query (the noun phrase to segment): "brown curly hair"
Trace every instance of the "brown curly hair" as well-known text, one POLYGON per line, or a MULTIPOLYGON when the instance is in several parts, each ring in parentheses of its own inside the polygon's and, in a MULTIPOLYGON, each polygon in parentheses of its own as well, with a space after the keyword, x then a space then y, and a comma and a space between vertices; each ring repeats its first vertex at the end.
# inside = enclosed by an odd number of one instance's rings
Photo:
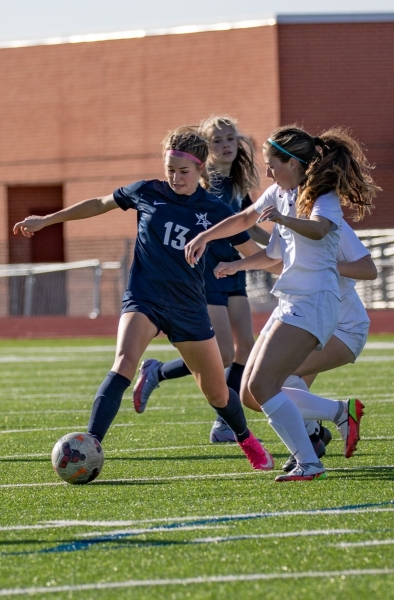
MULTIPOLYGON (((188 153, 199 159, 202 163, 206 164, 207 162, 209 152, 207 140, 197 133, 197 127, 191 126, 182 126, 167 134, 162 144, 163 152, 163 159, 165 157, 167 150, 176 150, 188 153)), ((207 168, 205 168, 201 175, 200 183, 203 188, 209 190, 211 186, 210 175, 207 168)))
MULTIPOLYGON (((340 127, 333 127, 325 131, 317 137, 311 135, 303 129, 294 125, 278 127, 271 135, 270 138, 300 161, 305 177, 299 187, 299 195, 297 203, 297 215, 310 217, 314 204, 318 197, 331 191, 336 192, 340 199, 342 205, 349 206, 357 212, 353 220, 361 220, 373 207, 372 199, 381 188, 375 184, 370 174, 374 167, 367 160, 361 146, 350 134, 348 130, 340 127)), ((288 162, 292 157, 266 141, 263 146, 268 155, 277 157, 282 162, 288 162)))
MULTIPOLYGON (((232 180, 233 188, 233 197, 239 196, 244 197, 254 188, 258 189, 260 184, 259 171, 255 163, 255 154, 252 140, 240 133, 237 120, 229 116, 225 115, 220 116, 212 115, 206 119, 202 120, 199 126, 199 132, 209 143, 211 135, 210 131, 213 127, 220 129, 224 126, 228 126, 233 128, 237 139, 237 154, 230 168, 230 176, 232 180)), ((210 172, 215 173, 215 167, 209 154, 207 167, 210 172)))

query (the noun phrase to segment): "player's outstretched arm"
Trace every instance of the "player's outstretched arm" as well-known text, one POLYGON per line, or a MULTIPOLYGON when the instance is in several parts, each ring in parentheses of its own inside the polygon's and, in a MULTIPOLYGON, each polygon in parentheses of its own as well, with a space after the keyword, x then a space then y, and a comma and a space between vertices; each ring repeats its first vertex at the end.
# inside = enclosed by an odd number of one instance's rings
POLYGON ((43 216, 39 216, 33 215, 26 218, 21 222, 15 223, 13 231, 16 235, 19 231, 26 237, 30 237, 40 230, 47 226, 63 222, 75 220, 79 220, 97 216, 119 207, 112 194, 107 196, 88 199, 59 211, 55 213, 43 216))
MULTIPOLYGON (((263 249, 256 253, 255 253, 248 257, 243 259, 231 262, 222 262, 218 264, 214 270, 214 274, 218 279, 230 275, 232 275, 241 270, 266 270, 273 268, 277 265, 282 263, 282 259, 274 259, 267 256, 266 249, 263 249)), ((242 245, 236 247, 242 253, 242 245)))
POLYGON ((217 224, 206 231, 198 235, 185 246, 185 258, 188 263, 193 266, 197 263, 205 251, 207 243, 216 239, 227 238, 247 230, 256 222, 258 216, 253 205, 245 210, 226 219, 217 224))
POLYGON ((266 221, 264 220, 275 222, 288 228, 303 236, 313 240, 321 240, 328 234, 331 228, 331 222, 326 218, 322 216, 313 216, 308 219, 302 219, 281 214, 275 206, 267 206, 262 212, 258 221, 259 222, 266 221))
POLYGON ((367 255, 357 260, 349 262, 338 262, 337 267, 339 274, 344 277, 347 277, 358 280, 375 280, 377 277, 377 270, 375 265, 370 255, 367 255))

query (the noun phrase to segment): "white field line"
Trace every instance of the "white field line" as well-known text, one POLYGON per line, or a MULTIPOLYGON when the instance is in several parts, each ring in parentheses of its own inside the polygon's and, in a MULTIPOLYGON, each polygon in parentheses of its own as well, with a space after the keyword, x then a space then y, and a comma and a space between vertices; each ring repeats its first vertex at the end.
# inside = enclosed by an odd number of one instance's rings
MULTIPOLYGON (((171 529, 162 525, 161 527, 134 529, 111 531, 107 533, 103 532, 91 532, 84 534, 80 534, 81 537, 118 535, 119 534, 128 533, 137 535, 149 532, 164 532, 179 531, 176 529, 171 529)), ((0 527, 0 531, 4 532, 40 530, 60 528, 67 528, 71 525, 60 523, 47 523, 49 524, 26 525, 6 526, 0 527)), ((208 524, 206 525, 199 525, 182 525, 179 530, 184 531, 189 531, 211 529, 223 529, 229 526, 221 524, 213 525, 208 524)), ((351 533, 364 533, 366 530, 347 530, 351 533)))
MULTIPOLYGON (((32 348, 23 348, 13 349, 12 352, 31 354, 48 353, 52 355, 57 353, 61 354, 70 353, 74 354, 81 353, 115 352, 116 346, 114 345, 101 345, 99 346, 71 346, 49 347, 44 346, 32 348)), ((367 342, 363 350, 394 350, 394 342, 367 342)), ((147 348, 146 352, 165 351, 176 351, 175 347, 168 343, 161 344, 150 344, 147 348)), ((4 348, 3 353, 8 352, 8 350, 4 348)))
MULTIPOLYGON (((244 534, 229 536, 220 536, 205 538, 196 538, 189 541, 192 543, 211 543, 252 539, 271 539, 293 537, 305 537, 323 535, 361 534, 366 532, 364 529, 326 529, 324 530, 307 530, 288 532, 283 532, 264 534, 244 534)), ((178 528, 170 528, 166 525, 161 527, 157 527, 141 529, 128 529, 112 531, 99 531, 84 533, 79 537, 86 538, 99 536, 106 537, 116 537, 120 535, 141 535, 147 533, 154 533, 161 532, 172 533, 193 530, 194 526, 189 527, 182 526, 178 528)), ((218 529, 223 528, 223 525, 217 525, 218 529)), ((210 526, 211 529, 216 529, 216 526, 210 526)), ((195 528, 205 528, 205 526, 199 526, 195 528)))
MULTIPOLYGON (((106 450, 105 453, 106 456, 113 454, 117 455, 122 454, 137 453, 162 452, 195 449, 204 449, 208 448, 213 449, 219 447, 210 443, 208 444, 198 444, 178 446, 152 447, 144 448, 146 447, 124 449, 106 450)), ((0 460, 15 460, 29 458, 50 458, 50 452, 46 453, 20 454, 0 456, 0 460)), ((377 436, 373 437, 363 437, 361 441, 389 441, 394 440, 394 436, 377 436)), ((237 445, 229 443, 219 445, 221 450, 234 449, 237 445)), ((281 444, 280 440, 271 439, 268 445, 281 444)), ((341 439, 332 439, 331 443, 336 442, 343 443, 341 439)), ((368 467, 371 468, 379 468, 377 467, 368 467)))
MULTIPOLYGON (((145 448, 122 449, 118 450, 105 450, 105 455, 126 453, 141 452, 145 453, 148 452, 175 451, 189 449, 215 448, 214 444, 208 443, 210 444, 201 444, 163 447, 145 448)), ((30 454, 25 454, 5 456, 0 456, 0 459, 34 458, 50 457, 50 453, 30 454)), ((230 448, 232 449, 237 446, 234 444, 223 444, 220 449, 226 448, 230 448)))
POLYGON ((229 522, 234 521, 251 519, 260 517, 279 518, 283 517, 300 516, 342 515, 351 514, 375 513, 394 512, 394 507, 373 507, 350 508, 312 509, 289 511, 280 511, 266 512, 213 515, 200 515, 196 516, 155 518, 138 520, 100 521, 74 520, 66 520, 46 521, 47 524, 57 524, 66 526, 97 527, 106 527, 139 525, 143 523, 178 523, 192 521, 219 520, 221 521, 225 519, 229 522))
MULTIPOLYGON (((210 529, 225 529, 229 526, 220 524, 216 525, 182 525, 177 528, 170 528, 167 526, 160 526, 143 528, 133 529, 128 529, 112 530, 108 532, 96 531, 83 534, 79 534, 79 537, 85 538, 96 537, 114 537, 126 535, 133 535, 137 536, 146 534, 147 533, 170 533, 182 531, 190 531, 210 529)), ((358 531, 354 531, 354 533, 365 533, 365 530, 360 530, 358 531)))
MULTIPOLYGON (((222 537, 197 538, 193 540, 193 543, 212 543, 253 539, 270 539, 294 537, 307 537, 314 536, 327 535, 360 534, 365 533, 365 530, 361 529, 328 529, 324 530, 307 530, 288 532, 284 532, 264 534, 251 534, 237 535, 222 537)), ((84 535, 92 535, 92 533, 84 535)), ((170 531, 167 528, 166 531, 170 531)))
MULTIPOLYGON (((97 482, 89 485, 123 483, 144 483, 164 481, 202 480, 216 478, 228 478, 250 476, 258 476, 257 471, 240 472, 217 474, 193 475, 145 478, 126 478, 107 480, 97 480, 97 482)), ((52 486, 67 485, 67 483, 62 481, 57 482, 25 483, 11 484, 0 484, 0 488, 12 488, 35 487, 52 486)))
POLYGON ((394 361, 394 355, 390 356, 391 355, 383 355, 381 356, 362 356, 358 357, 357 362, 390 362, 394 361))
MULTIPOLYGON (((99 346, 74 346, 44 347, 44 346, 32 348, 24 348, 12 349, 12 353, 24 354, 22 353, 31 354, 49 353, 51 355, 58 353, 60 354, 69 353, 73 354, 84 353, 115 352, 116 346, 114 345, 101 345, 99 346)), ((175 347, 168 343, 169 344, 151 344, 147 347, 146 352, 165 351, 176 351, 175 347)), ((9 350, 5 349, 1 353, 9 353, 9 350)))
MULTIPOLYGON (((25 353, 40 352, 61 353, 68 352, 72 353, 76 352, 87 353, 93 352, 114 351, 116 347, 115 344, 104 344, 102 345, 70 346, 61 346, 57 347, 47 346, 41 346, 26 348, 17 348, 18 352, 27 352, 25 353)), ((390 349, 394 350, 394 342, 367 342, 363 350, 375 350, 390 349)), ((156 344, 150 344, 147 348, 146 352, 152 352, 156 350, 162 351, 167 350, 177 350, 169 343, 160 343, 156 344)))
MULTIPOLYGON (((108 480, 102 479, 97 480, 89 485, 98 485, 122 483, 131 483, 133 484, 177 481, 200 480, 219 478, 233 478, 249 476, 262 477, 268 476, 268 471, 251 471, 246 472, 216 473, 201 475, 187 475, 171 476, 139 478, 128 478, 112 479, 108 480)), ((14 488, 37 487, 67 485, 63 480, 59 482, 45 482, 23 483, 0 484, 0 488, 14 488)), ((343 471, 350 472, 364 471, 369 470, 373 471, 379 469, 394 469, 394 465, 381 465, 377 466, 370 466, 327 468, 327 472, 343 471)), ((281 472, 281 469, 273 469, 273 472, 281 472)))
POLYGON ((143 587, 159 587, 179 585, 183 586, 195 584, 230 583, 239 581, 248 582, 264 580, 294 580, 306 578, 331 578, 338 577, 342 578, 349 577, 381 576, 394 575, 394 569, 349 569, 347 570, 325 571, 311 571, 287 573, 280 572, 276 573, 257 573, 246 575, 233 575, 201 576, 186 578, 162 579, 132 580, 117 582, 94 583, 88 584, 24 588, 12 588, 0 590, 0 596, 48 594, 77 591, 130 588, 143 587))
MULTIPOLYGON (((35 414, 65 414, 70 415, 70 413, 75 414, 90 414, 91 410, 91 407, 84 409, 78 409, 71 408, 66 410, 62 409, 35 410, 27 411, 11 411, 1 412, 1 416, 21 416, 35 414)), ((178 406, 175 402, 173 406, 157 406, 147 407, 144 412, 164 411, 171 410, 176 411, 180 411, 185 412, 186 407, 178 406)), ((135 408, 122 407, 122 412, 128 412, 135 413, 135 408)), ((202 406, 192 406, 193 410, 207 408, 208 406, 204 405, 202 406)))
MULTIPOLYGON (((13 434, 31 432, 59 431, 70 431, 70 427, 78 427, 80 424, 74 424, 70 426, 49 427, 37 428, 16 429, 0 430, 0 435, 13 434)), ((160 422, 160 426, 165 426, 180 425, 184 426, 188 425, 192 426, 197 425, 201 425, 212 424, 212 418, 211 420, 197 421, 192 421, 178 422, 174 421, 170 422, 160 422)), ((139 429, 143 424, 151 428, 152 424, 147 422, 145 423, 129 422, 131 423, 115 423, 110 427, 135 427, 138 425, 139 429)))
MULTIPOLYGON (((70 429, 75 428, 82 427, 82 424, 76 423, 75 424, 53 427, 28 428, 12 429, 8 429, 0 430, 0 435, 15 434, 22 434, 28 432, 64 431, 70 431, 70 429)), ((160 422, 160 427, 169 426, 188 426, 211 425, 213 421, 212 420, 178 421, 160 422)), ((112 428, 119 428, 134 427, 138 426, 140 428, 145 427, 152 428, 152 423, 145 421, 133 421, 128 423, 116 423, 112 425, 112 428)), ((393 439, 392 436, 384 436, 380 437, 361 438, 363 439, 378 440, 378 439, 387 440, 393 439)), ((264 419, 248 419, 249 423, 265 423, 264 419)), ((370 416, 372 418, 382 417, 382 415, 376 415, 376 417, 370 416)), ((394 417, 394 415, 385 415, 389 417, 394 417)))
MULTIPOLYGON (((0 430, 0 435, 13 434, 29 432, 61 431, 70 431, 70 427, 78 427, 80 424, 72 424, 74 425, 53 427, 34 428, 18 429, 0 430)), ((160 422, 160 426, 183 425, 181 426, 191 425, 189 426, 197 425, 201 425, 212 424, 212 419, 210 420, 199 421, 171 422, 160 422)), ((131 423, 115 423, 110 427, 135 427, 138 425, 139 429, 143 425, 152 426, 152 424, 148 422, 144 423, 129 422, 131 423)))
MULTIPOLYGON (((1 412, 1 416, 10 416, 21 417, 33 415, 46 415, 59 414, 71 416, 78 414, 88 415, 91 411, 91 407, 84 409, 75 409, 71 406, 70 409, 55 409, 41 410, 19 411, 7 411, 1 412)), ((152 406, 145 409, 145 413, 152 412, 170 411, 184 414, 188 411, 193 411, 205 410, 208 408, 206 403, 199 405, 177 405, 175 402, 173 406, 152 406)), ((376 413, 371 410, 374 404, 379 404, 394 403, 394 399, 388 399, 372 401, 369 399, 367 407, 368 413, 364 415, 364 418, 394 418, 394 413, 376 413)), ((135 414, 135 408, 121 407, 121 413, 128 413, 135 414)), ((260 423, 265 421, 263 416, 259 418, 249 418, 248 423, 260 423)), ((201 423, 199 420, 195 423, 201 423)), ((197 397, 201 399, 202 396, 197 397)), ((142 422, 140 424, 146 424, 142 422)), ((213 413, 211 413, 213 418, 213 413)))
MULTIPOLYGON (((28 355, 24 356, 8 356, 0 357, 0 363, 4 364, 33 363, 46 363, 69 362, 79 359, 77 357, 69 356, 31 356, 28 355)), ((357 362, 394 362, 394 355, 383 355, 381 356, 360 356, 357 360, 357 362)), ((95 357, 95 361, 100 360, 107 360, 107 357, 99 358, 95 357)))
MULTIPOLYGON (((76 360, 78 354, 105 353, 115 353, 115 346, 101 346, 84 347, 74 348, 70 347, 58 348, 19 349, 17 355, 13 349, 13 354, 0 355, 0 363, 21 363, 44 362, 63 362, 76 360), (24 350, 27 354, 18 353, 24 350), (61 356, 55 356, 58 352, 61 356), (62 356, 67 354, 70 356, 62 356)), ((146 352, 164 352, 178 351, 171 345, 161 344, 148 346, 146 352)), ((98 359, 107 360, 106 355, 98 359)))
POLYGON ((379 350, 382 349, 393 349, 394 351, 394 342, 367 342, 364 348, 367 349, 379 350))
POLYGON ((354 543, 343 542, 335 544, 329 544, 329 546, 340 548, 363 547, 371 546, 390 545, 394 544, 394 539, 388 540, 368 540, 360 542, 352 542, 354 543))
POLYGON ((265 518, 268 517, 273 518, 287 516, 306 516, 337 515, 371 513, 394 512, 394 507, 373 507, 367 507, 339 509, 317 509, 289 511, 284 511, 253 513, 226 515, 217 515, 170 517, 135 520, 98 521, 78 520, 67 520, 47 521, 33 525, 25 525, 5 526, 0 528, 0 531, 58 528, 81 527, 124 527, 152 523, 158 523, 162 526, 166 523, 170 524, 175 523, 181 525, 190 521, 212 521, 216 520, 219 522, 225 520, 229 523, 240 520, 245 520, 261 517, 265 518))

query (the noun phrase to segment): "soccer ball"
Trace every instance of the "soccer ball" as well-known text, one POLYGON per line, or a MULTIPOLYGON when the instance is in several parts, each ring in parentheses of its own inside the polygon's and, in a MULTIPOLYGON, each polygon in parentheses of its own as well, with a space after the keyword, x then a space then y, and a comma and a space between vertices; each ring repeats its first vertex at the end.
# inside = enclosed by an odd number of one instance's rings
POLYGON ((85 484, 94 480, 100 473, 103 467, 104 461, 104 454, 101 446, 97 439, 86 433, 74 432, 76 433, 70 433, 60 438, 56 443, 52 451, 51 457, 53 469, 59 476, 63 480, 71 484, 85 484))

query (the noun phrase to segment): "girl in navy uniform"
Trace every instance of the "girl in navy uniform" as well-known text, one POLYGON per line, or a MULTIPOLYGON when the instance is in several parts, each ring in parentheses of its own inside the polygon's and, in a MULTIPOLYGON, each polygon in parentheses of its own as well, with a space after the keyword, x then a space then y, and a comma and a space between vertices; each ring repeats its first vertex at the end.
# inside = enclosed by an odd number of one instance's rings
MULTIPOLYGON (((208 155, 208 145, 203 138, 187 128, 180 128, 168 136, 164 145, 165 169, 167 181, 140 181, 116 190, 110 195, 86 200, 55 213, 41 217, 32 215, 14 226, 14 232, 30 237, 44 227, 56 223, 88 218, 108 212, 117 208, 138 210, 139 218, 138 233, 128 286, 124 296, 118 331, 115 362, 96 393, 87 432, 101 441, 118 412, 123 395, 130 384, 142 355, 151 341, 161 330, 179 351, 205 397, 236 434, 238 443, 255 469, 268 470, 273 468, 273 459, 248 429, 244 413, 238 395, 226 385, 221 356, 207 310, 204 289, 204 257, 191 267, 184 258, 184 245, 198 234, 232 214, 232 210, 224 203, 209 195, 205 188, 209 188, 209 177, 205 167, 208 155)), ((256 251, 256 246, 244 231, 230 240, 246 257, 256 251)))
POLYGON ((370 167, 358 143, 341 129, 333 128, 316 138, 296 126, 284 126, 274 131, 263 147, 264 160, 276 183, 267 190, 253 206, 217 225, 188 244, 185 249, 186 258, 191 266, 198 260, 209 241, 242 232, 256 222, 256 216, 274 222, 277 241, 280 248, 280 258, 276 258, 275 238, 274 234, 266 250, 241 261, 238 267, 246 269, 276 265, 283 259, 283 269, 272 291, 279 299, 279 303, 252 350, 246 366, 242 383, 242 398, 245 404, 255 410, 264 412, 270 424, 296 459, 296 466, 288 474, 277 477, 276 481, 285 481, 325 479, 326 473, 314 450, 301 418, 331 420, 336 424, 344 442, 344 453, 348 459, 356 449, 363 406, 359 400, 351 399, 343 403, 319 397, 301 390, 282 387, 287 377, 295 373, 313 350, 323 348, 331 337, 337 325, 340 296, 336 258, 338 250, 342 220, 341 203, 357 209, 360 218, 364 215, 378 189, 370 175, 370 167), (291 216, 289 208, 297 200, 297 217, 291 216))
MULTIPOLYGON (((217 279, 212 272, 219 262, 239 260, 241 258, 237 250, 225 240, 218 240, 211 243, 205 256, 206 264, 204 273, 205 289, 209 315, 214 328, 226 372, 226 380, 229 387, 239 393, 243 371, 254 342, 251 311, 246 291, 246 272, 240 272, 224 279, 217 279)), ((199 132, 208 142, 209 148, 207 168, 211 175, 211 194, 232 208, 237 213, 252 205, 248 191, 259 186, 259 175, 255 164, 253 146, 250 140, 238 131, 236 120, 226 116, 212 116, 200 123, 199 132)), ((141 363, 140 374, 133 391, 133 400, 136 411, 142 414, 153 390, 158 387, 161 381, 178 378, 190 374, 188 367, 181 358, 164 363, 150 357, 141 363)), ((219 415, 213 425, 210 435, 211 442, 236 442, 234 433, 219 415)), ((253 240, 266 246, 270 235, 255 223, 248 231, 253 240)))

